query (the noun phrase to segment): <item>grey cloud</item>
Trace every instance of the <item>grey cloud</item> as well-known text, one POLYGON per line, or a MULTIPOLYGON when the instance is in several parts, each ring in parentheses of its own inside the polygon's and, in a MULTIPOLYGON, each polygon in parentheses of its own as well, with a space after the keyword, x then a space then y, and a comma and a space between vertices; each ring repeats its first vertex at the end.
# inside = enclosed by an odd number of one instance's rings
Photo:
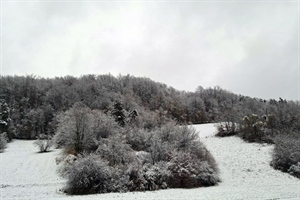
POLYGON ((199 84, 205 87, 218 85, 234 92, 264 98, 276 98, 280 96, 284 98, 293 99, 298 99, 297 73, 299 68, 298 59, 298 14, 297 3, 285 2, 113 2, 75 2, 11 3, 3 2, 3 41, 2 45, 3 53, 3 74, 36 74, 42 76, 63 76, 68 74, 78 76, 88 73, 95 73, 130 74, 138 76, 145 76, 172 86, 179 89, 194 91, 199 84))

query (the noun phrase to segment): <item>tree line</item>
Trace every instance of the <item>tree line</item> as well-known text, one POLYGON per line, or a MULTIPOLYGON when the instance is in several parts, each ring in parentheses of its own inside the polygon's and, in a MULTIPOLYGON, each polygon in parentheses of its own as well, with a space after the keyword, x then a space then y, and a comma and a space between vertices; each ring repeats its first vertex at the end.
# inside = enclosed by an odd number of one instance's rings
MULTIPOLYGON (((217 86, 212 88, 204 88, 200 86, 193 92, 180 91, 161 83, 156 82, 144 77, 134 77, 130 75, 116 77, 109 74, 105 75, 85 75, 78 78, 70 76, 51 78, 42 78, 31 75, 25 76, 0 76, 0 110, 0 132, 6 132, 9 138, 35 139, 39 134, 54 135, 58 123, 57 116, 71 108, 75 103, 80 102, 86 105, 91 109, 96 109, 106 113, 111 112, 118 101, 124 109, 124 115, 141 114, 147 116, 149 123, 145 123, 145 128, 151 128, 151 120, 159 122, 163 118, 175 120, 179 124, 197 124, 224 121, 222 122, 242 123, 243 117, 253 114, 260 116, 264 115, 273 117, 273 130, 277 132, 300 131, 300 109, 299 102, 289 101, 279 98, 279 100, 271 99, 268 100, 239 95, 223 89, 217 86)), ((117 123, 124 123, 120 121, 117 123)))

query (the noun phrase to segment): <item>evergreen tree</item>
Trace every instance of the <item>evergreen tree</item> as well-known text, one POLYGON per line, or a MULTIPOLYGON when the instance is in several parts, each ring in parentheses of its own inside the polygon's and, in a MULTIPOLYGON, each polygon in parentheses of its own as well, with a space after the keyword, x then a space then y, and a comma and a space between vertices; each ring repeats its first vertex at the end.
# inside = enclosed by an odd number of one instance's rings
POLYGON ((115 119, 115 120, 120 126, 124 127, 125 125, 125 116, 124 112, 123 105, 122 103, 118 101, 118 102, 115 103, 113 107, 112 114, 112 115, 115 119))
POLYGON ((129 119, 130 124, 131 123, 135 121, 136 117, 138 117, 138 112, 135 110, 134 110, 128 115, 129 119))
POLYGON ((9 107, 7 103, 2 99, 0 101, 0 133, 8 133, 9 121, 10 121, 9 114, 9 107))

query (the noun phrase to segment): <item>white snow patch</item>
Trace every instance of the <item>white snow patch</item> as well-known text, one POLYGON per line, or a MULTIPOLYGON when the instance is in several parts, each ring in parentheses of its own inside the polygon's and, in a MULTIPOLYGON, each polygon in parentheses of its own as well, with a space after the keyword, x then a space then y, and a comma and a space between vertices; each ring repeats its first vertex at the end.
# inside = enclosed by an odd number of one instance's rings
POLYGON ((195 125, 191 125, 189 126, 195 128, 198 133, 199 133, 199 137, 202 138, 206 138, 215 136, 215 135, 217 132, 217 127, 216 129, 217 124, 215 123, 210 123, 206 124, 201 124, 195 125))
POLYGON ((196 199, 250 199, 300 199, 300 180, 287 174, 275 170, 269 166, 273 145, 252 144, 247 143, 236 137, 218 138, 214 137, 216 127, 212 124, 205 124, 203 125, 195 125, 196 130, 200 132, 200 138, 218 162, 221 174, 222 182, 217 186, 204 188, 186 189, 172 189, 148 192, 115 193, 79 196, 68 196, 58 191, 64 186, 65 181, 59 178, 56 172, 55 158, 59 154, 60 150, 55 150, 49 153, 39 154, 37 149, 32 145, 33 141, 25 141, 17 140, 10 144, 4 153, 0 153, 0 177, 1 181, 0 186, 0 199, 70 199, 74 200, 85 199, 106 199, 110 200, 123 199, 151 199, 155 200, 164 199, 172 200, 179 199, 187 199, 191 200, 196 199))

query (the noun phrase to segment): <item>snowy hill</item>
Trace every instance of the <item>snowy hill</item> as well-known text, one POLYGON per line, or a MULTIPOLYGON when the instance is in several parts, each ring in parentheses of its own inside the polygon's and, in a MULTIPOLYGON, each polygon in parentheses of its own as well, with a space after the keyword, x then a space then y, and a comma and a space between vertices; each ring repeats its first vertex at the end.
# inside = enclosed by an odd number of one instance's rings
POLYGON ((214 124, 206 124, 202 125, 194 125, 195 129, 199 132, 201 140, 213 155, 217 161, 220 169, 222 182, 217 186, 204 188, 186 189, 172 189, 149 192, 116 193, 81 196, 68 196, 58 191, 64 186, 64 181, 56 173, 56 168, 55 159, 61 150, 53 150, 52 152, 43 154, 37 153, 37 148, 32 145, 33 141, 28 141, 16 140, 9 145, 5 152, 0 154, 0 199, 74 199, 132 199, 225 199, 300 199, 300 180, 287 174, 275 170, 269 166, 273 145, 252 144, 246 143, 237 137, 219 138, 214 137, 215 132, 215 128, 214 124))

